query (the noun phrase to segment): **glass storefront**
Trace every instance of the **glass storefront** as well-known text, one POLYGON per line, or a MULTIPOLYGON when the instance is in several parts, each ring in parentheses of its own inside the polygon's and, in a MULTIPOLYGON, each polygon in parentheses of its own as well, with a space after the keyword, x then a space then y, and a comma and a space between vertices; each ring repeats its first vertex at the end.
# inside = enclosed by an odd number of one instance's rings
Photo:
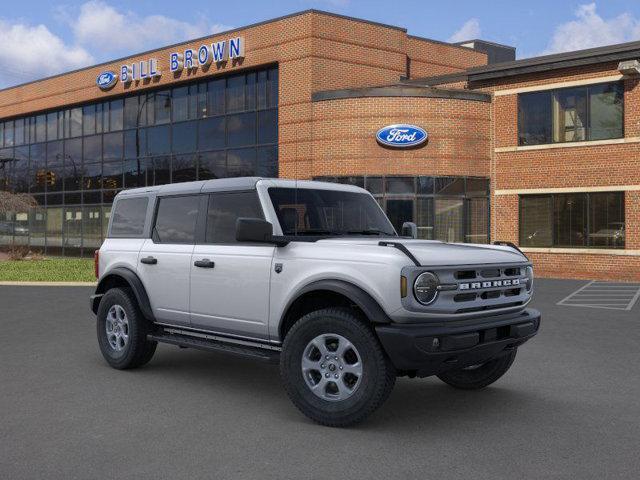
POLYGON ((113 198, 122 189, 176 182, 240 176, 276 177, 278 173, 278 69, 273 67, 114 99, 0 122, 0 189, 32 195, 39 206, 28 212, 15 212, 0 217, 0 245, 16 244, 29 245, 48 254, 89 255, 100 245, 106 230, 113 198))
POLYGON ((350 184, 365 188, 376 198, 399 233, 404 222, 414 222, 418 226, 418 238, 440 240, 448 242, 489 243, 489 180, 485 178, 469 177, 394 176, 354 176, 352 177, 315 177, 316 180, 350 184))

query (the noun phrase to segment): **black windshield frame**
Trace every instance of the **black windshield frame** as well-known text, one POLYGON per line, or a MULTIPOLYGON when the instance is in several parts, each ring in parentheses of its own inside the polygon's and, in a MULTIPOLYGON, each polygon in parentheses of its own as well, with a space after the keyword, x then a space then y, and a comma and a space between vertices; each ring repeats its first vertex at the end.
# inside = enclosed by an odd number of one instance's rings
POLYGON ((374 198, 367 192, 356 192, 344 190, 309 188, 269 187, 268 193, 284 236, 291 237, 318 237, 371 236, 398 237, 396 231, 374 198))

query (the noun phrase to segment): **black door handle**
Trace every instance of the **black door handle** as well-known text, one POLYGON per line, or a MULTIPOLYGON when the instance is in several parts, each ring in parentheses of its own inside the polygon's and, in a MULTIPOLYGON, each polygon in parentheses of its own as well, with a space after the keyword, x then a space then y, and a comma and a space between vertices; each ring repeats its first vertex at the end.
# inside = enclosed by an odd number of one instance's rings
POLYGON ((140 261, 141 263, 150 265, 154 265, 158 263, 158 260, 155 258, 151 256, 147 256, 149 257, 142 258, 140 261))
POLYGON ((194 266, 202 268, 214 268, 215 264, 214 262, 208 259, 204 259, 202 260, 198 260, 194 262, 194 266))

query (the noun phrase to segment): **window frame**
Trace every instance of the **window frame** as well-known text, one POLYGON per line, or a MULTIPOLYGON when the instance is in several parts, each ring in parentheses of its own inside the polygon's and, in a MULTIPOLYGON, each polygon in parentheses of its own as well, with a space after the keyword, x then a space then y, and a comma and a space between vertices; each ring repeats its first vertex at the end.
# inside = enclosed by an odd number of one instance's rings
POLYGON ((528 147, 548 145, 558 145, 576 143, 604 141, 622 139, 626 137, 626 127, 625 116, 626 108, 625 85, 623 80, 592 83, 591 84, 540 90, 525 92, 517 94, 517 129, 516 131, 518 147, 528 147), (586 89, 586 111, 587 125, 585 128, 585 140, 577 141, 573 140, 553 141, 554 126, 553 99, 558 93, 577 89, 586 89), (604 85, 613 85, 618 86, 621 90, 622 107, 621 112, 621 135, 613 137, 595 139, 591 139, 592 120, 591 115, 591 92, 594 87, 600 87, 604 85), (523 96, 548 93, 549 95, 551 117, 549 121, 551 128, 549 142, 533 143, 528 144, 520 142, 523 136, 521 117, 521 108, 523 96))
POLYGON ((627 242, 626 229, 627 225, 626 214, 626 199, 625 191, 606 191, 604 192, 574 192, 560 193, 538 194, 520 194, 518 200, 518 239, 519 245, 523 248, 552 248, 572 250, 580 249, 601 250, 627 250, 627 242), (625 227, 624 246, 592 246, 589 237, 591 230, 591 204, 593 195, 604 194, 615 194, 621 197, 621 210, 623 214, 625 227), (587 241, 585 245, 569 246, 556 244, 557 233, 556 204, 557 197, 568 195, 584 195, 586 199, 585 216, 585 228, 587 241), (523 211, 523 198, 547 198, 551 197, 551 209, 552 213, 550 233, 551 243, 547 245, 523 245, 523 233, 522 229, 523 211))
POLYGON ((183 193, 162 195, 157 195, 154 204, 154 210, 148 236, 154 244, 175 245, 196 245, 200 231, 199 226, 203 203, 202 199, 205 195, 198 193, 191 192, 187 193, 183 193), (194 231, 194 237, 193 242, 172 242, 160 241, 154 233, 155 232, 161 200, 173 198, 179 198, 182 197, 198 197, 198 211, 196 215, 196 221, 194 231))
MULTIPOLYGON (((147 233, 150 203, 152 203, 151 198, 147 195, 141 195, 139 196, 133 196, 120 198, 112 204, 109 219, 109 223, 107 227, 107 233, 104 238, 125 239, 134 239, 147 238, 147 233), (137 235, 123 235, 113 234, 113 221, 116 207, 122 202, 128 200, 135 200, 137 199, 145 199, 147 202, 145 209, 145 216, 141 234, 137 235)), ((101 203, 100 207, 105 207, 101 203)), ((81 207, 85 206, 84 202, 81 207)))
POLYGON ((256 189, 244 189, 240 190, 224 190, 212 192, 208 192, 202 195, 206 201, 200 203, 205 205, 205 208, 199 212, 199 224, 201 225, 200 234, 196 240, 196 245, 222 245, 245 246, 264 246, 264 243, 248 242, 238 242, 237 240, 232 242, 213 242, 207 241, 206 234, 209 215, 208 214, 209 199, 212 197, 228 194, 253 194, 257 202, 261 215, 259 218, 266 220, 264 209, 257 191, 256 189))

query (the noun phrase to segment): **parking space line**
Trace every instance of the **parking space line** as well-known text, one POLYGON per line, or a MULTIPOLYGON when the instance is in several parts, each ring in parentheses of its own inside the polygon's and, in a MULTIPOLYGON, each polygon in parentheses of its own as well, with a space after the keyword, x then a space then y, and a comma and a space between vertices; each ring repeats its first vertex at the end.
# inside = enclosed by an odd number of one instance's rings
POLYGON ((640 299, 640 284, 618 283, 609 283, 598 281, 592 281, 587 283, 569 295, 558 302, 557 305, 593 308, 599 308, 630 311, 640 299))

